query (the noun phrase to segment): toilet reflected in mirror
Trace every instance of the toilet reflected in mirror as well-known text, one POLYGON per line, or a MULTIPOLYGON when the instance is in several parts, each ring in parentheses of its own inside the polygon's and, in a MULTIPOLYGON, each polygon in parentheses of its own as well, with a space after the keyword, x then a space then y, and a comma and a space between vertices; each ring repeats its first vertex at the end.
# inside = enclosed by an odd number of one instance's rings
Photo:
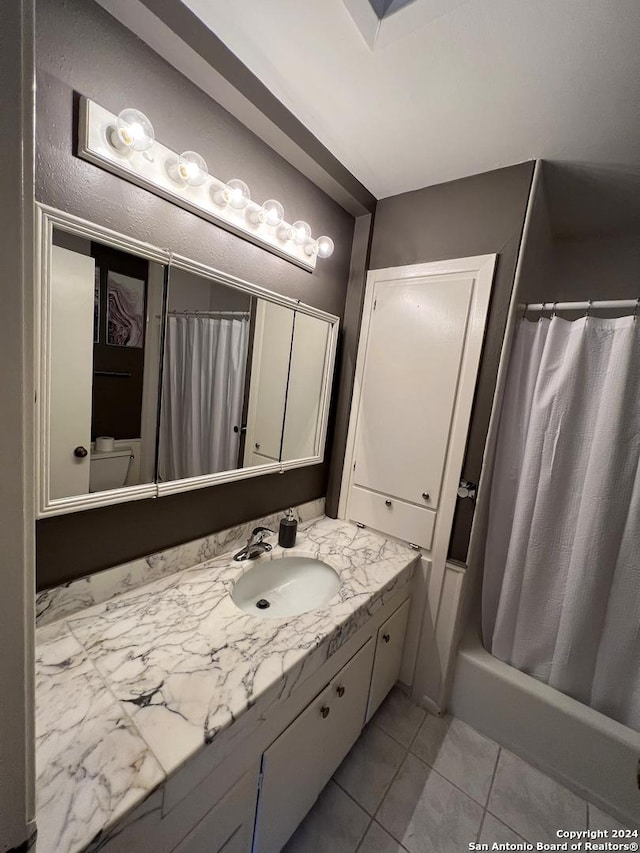
POLYGON ((49 410, 51 459, 50 472, 50 497, 63 498, 154 482, 162 309, 166 266, 54 227, 51 260, 50 345, 51 388, 49 410))

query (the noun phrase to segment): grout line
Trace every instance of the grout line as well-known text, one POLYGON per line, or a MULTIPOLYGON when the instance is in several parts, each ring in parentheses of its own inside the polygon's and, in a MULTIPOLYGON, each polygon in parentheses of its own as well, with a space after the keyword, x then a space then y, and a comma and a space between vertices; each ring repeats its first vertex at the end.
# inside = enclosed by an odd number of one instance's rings
POLYGON ((371 818, 363 834, 354 851, 354 853, 358 853, 360 851, 365 838, 370 828, 374 821, 373 818, 371 818))
POLYGON ((487 809, 489 804, 493 787, 497 773, 497 770, 502 750, 502 746, 498 746, 498 750, 494 767, 489 788, 485 805, 485 809, 487 809))
POLYGON ((485 821, 487 813, 487 812, 486 808, 483 812, 481 820, 476 837, 475 841, 478 843, 481 836, 485 821))
POLYGON ((488 814, 501 824, 508 828, 512 832, 525 843, 531 843, 520 832, 516 830, 502 818, 496 815, 487 808, 485 813, 488 814))
MULTIPOLYGON (((429 712, 424 709, 420 708, 420 710, 424 711, 425 715, 418 726, 414 735, 412 735, 408 746, 404 743, 403 743, 396 737, 384 728, 378 723, 376 721, 377 711, 368 723, 374 725, 402 747, 409 752, 411 748, 429 712)), ((421 706, 414 706, 419 708, 421 706)))
POLYGON ((335 777, 331 777, 331 781, 340 788, 340 790, 360 808, 371 820, 375 816, 363 804, 358 801, 356 797, 349 792, 335 777))

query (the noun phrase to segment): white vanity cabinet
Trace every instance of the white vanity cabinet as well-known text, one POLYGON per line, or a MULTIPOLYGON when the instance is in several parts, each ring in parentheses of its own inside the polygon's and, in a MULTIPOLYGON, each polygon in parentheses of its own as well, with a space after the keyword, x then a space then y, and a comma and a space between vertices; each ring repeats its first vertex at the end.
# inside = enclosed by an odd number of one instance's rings
POLYGON ((279 853, 298 827, 359 736, 364 725, 397 680, 410 600, 406 587, 396 592, 326 659, 320 668, 301 680, 287 697, 259 716, 259 725, 248 724, 249 732, 223 747, 224 756, 206 750, 166 781, 164 790, 158 793, 159 805, 151 798, 118 829, 107 845, 99 848, 108 853, 279 853))
POLYGON ((410 601, 406 600, 380 627, 377 634, 374 663, 366 718, 368 722, 398 679, 406 633, 410 601))
POLYGON ((205 816, 192 830, 186 838, 174 849, 173 853, 250 853, 252 844, 257 793, 257 781, 255 772, 247 772, 205 816))
POLYGON ((358 737, 364 724, 374 655, 374 641, 370 639, 264 753, 254 849, 255 853, 277 853, 291 836, 358 737))

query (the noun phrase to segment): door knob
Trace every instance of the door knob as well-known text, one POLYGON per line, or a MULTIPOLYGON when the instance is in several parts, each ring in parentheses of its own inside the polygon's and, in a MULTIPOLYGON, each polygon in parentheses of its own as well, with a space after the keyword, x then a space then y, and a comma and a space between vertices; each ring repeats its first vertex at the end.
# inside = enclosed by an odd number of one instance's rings
POLYGON ((327 706, 323 706, 321 709, 321 715, 323 719, 327 718, 330 712, 330 708, 327 706))
POLYGON ((338 687, 336 691, 339 698, 343 697, 345 693, 345 689, 343 685, 339 686, 338 687))
POLYGON ((260 443, 256 442, 255 445, 255 449, 260 449, 260 443))
POLYGON ((386 501, 385 499, 385 504, 387 507, 391 507, 392 505, 392 501, 388 499, 386 501))
POLYGON ((430 499, 430 495, 428 492, 424 492, 423 491, 422 496, 425 501, 429 501, 430 499))
POLYGON ((384 642, 388 644, 390 641, 390 634, 386 633, 383 636, 383 638, 384 642))
POLYGON ((78 446, 74 449, 73 453, 76 458, 82 459, 87 457, 88 453, 87 449, 82 446, 78 446))

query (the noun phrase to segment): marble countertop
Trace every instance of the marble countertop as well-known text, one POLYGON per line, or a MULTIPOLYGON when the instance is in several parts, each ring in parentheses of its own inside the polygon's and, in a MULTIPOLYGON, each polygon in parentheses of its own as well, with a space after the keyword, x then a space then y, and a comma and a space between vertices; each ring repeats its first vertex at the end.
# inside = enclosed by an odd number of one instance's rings
MULTIPOLYGON (((286 552, 321 558, 340 573, 341 588, 325 608, 282 619, 267 619, 240 611, 228 596, 234 583, 250 564, 232 562, 227 554, 121 595, 36 631, 36 736, 38 853, 71 853, 84 849, 99 832, 105 831, 158 788, 197 753, 226 737, 243 736, 243 712, 258 705, 262 717, 273 703, 286 699, 300 682, 313 673, 412 577, 416 554, 408 546, 344 521, 322 518, 301 527, 296 547, 286 552)), ((285 556, 277 546, 266 559, 285 556)))

